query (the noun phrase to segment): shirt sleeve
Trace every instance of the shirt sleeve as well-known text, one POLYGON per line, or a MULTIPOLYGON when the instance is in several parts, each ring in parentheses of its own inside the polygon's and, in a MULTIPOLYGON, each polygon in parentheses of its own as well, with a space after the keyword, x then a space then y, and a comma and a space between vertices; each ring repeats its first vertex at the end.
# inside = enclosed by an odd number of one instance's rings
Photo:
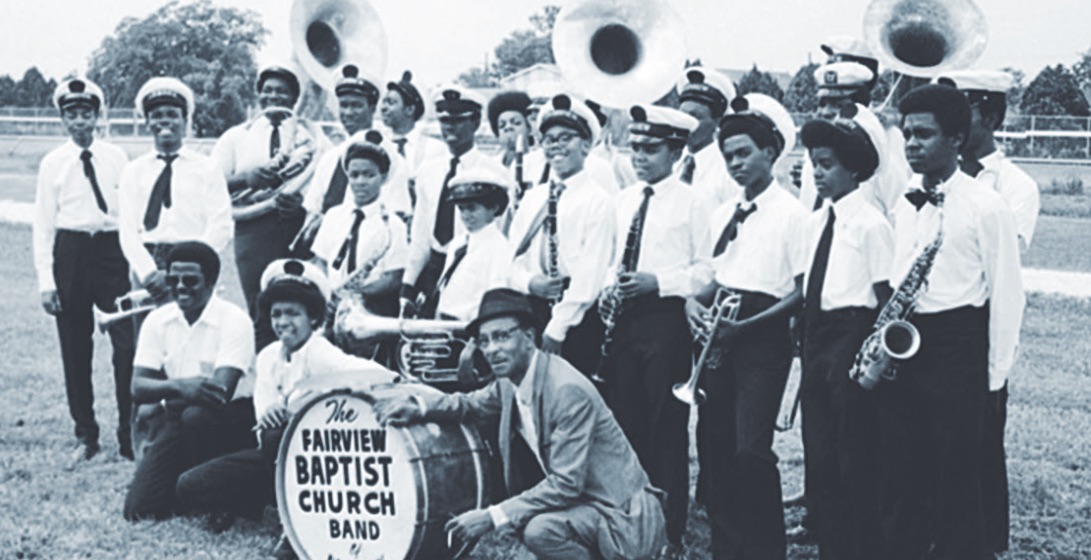
POLYGON ((383 272, 389 272, 405 268, 409 249, 405 224, 396 216, 392 215, 388 217, 387 232, 381 235, 390 235, 390 245, 385 253, 377 264, 377 270, 383 272))
POLYGON ((225 249, 234 236, 234 223, 231 202, 225 178, 212 169, 208 172, 206 197, 203 203, 208 212, 205 229, 202 238, 205 242, 219 253, 225 249))
POLYGON ((608 197, 601 197, 587 208, 581 208, 583 220, 583 229, 580 233, 580 244, 578 250, 565 255, 566 269, 571 279, 569 288, 564 292, 561 300, 553 308, 551 318, 544 330, 544 334, 557 341, 564 341, 568 331, 582 321, 587 310, 595 303, 606 274, 606 264, 612 257, 615 226, 614 219, 614 210, 608 197))
POLYGON ((303 206, 309 214, 316 214, 321 212, 325 196, 339 161, 340 150, 335 148, 324 152, 315 164, 315 172, 305 189, 303 206))
POLYGON ((983 208, 978 228, 978 238, 983 261, 986 281, 990 289, 989 302, 990 307, 989 322, 989 387, 992 392, 1004 386, 1018 354, 1019 336, 1025 304, 1025 295, 1023 291, 1019 247, 1014 218, 1010 210, 998 203, 995 208, 983 208))
POLYGON ((689 241, 688 254, 690 258, 690 265, 678 270, 659 274, 657 278, 659 286, 659 296, 664 297, 676 296, 688 297, 697 293, 712 280, 713 272, 710 256, 712 251, 707 247, 710 215, 708 208, 698 202, 706 199, 695 198, 689 209, 688 229, 689 233, 689 241))
POLYGON ((280 345, 275 343, 267 346, 259 353, 255 361, 255 380, 253 396, 253 401, 256 418, 260 418, 275 404, 280 400, 281 396, 277 390, 279 382, 275 375, 275 365, 280 349, 280 345))
POLYGON ((890 269, 893 258, 894 246, 893 228, 888 222, 882 221, 873 225, 865 231, 863 242, 865 256, 868 268, 867 274, 871 284, 890 281, 890 269))
POLYGON ((234 145, 239 138, 240 130, 237 126, 225 132, 217 141, 214 145, 210 155, 213 160, 225 178, 229 178, 237 172, 236 167, 236 162, 234 145))
MULTIPOLYGON (((225 367, 241 369, 244 373, 250 369, 254 362, 255 352, 254 332, 252 323, 248 315, 236 308, 228 308, 222 313, 221 334, 221 339, 214 365, 214 369, 225 367)), ((226 306, 231 305, 221 301, 220 305, 226 306)))
POLYGON ((416 283, 419 275, 429 257, 431 246, 433 222, 435 218, 434 212, 431 212, 431 202, 428 197, 428 189, 423 184, 417 184, 416 193, 417 199, 413 211, 414 218, 412 222, 412 229, 410 237, 408 254, 403 279, 403 283, 412 285, 416 283))
POLYGON ((133 363, 134 367, 141 367, 157 371, 162 369, 165 364, 166 350, 163 339, 165 326, 160 314, 154 310, 145 320, 139 332, 133 363))
POLYGON ((55 279, 53 275, 53 249, 56 232, 55 224, 58 207, 58 196, 56 180, 58 171, 54 158, 47 155, 40 164, 37 180, 32 240, 34 261, 41 293, 56 290, 55 279))
POLYGON ((338 226, 338 220, 339 212, 335 206, 326 213, 320 225, 311 249, 316 256, 326 261, 327 266, 332 266, 332 261, 334 257, 334 252, 338 250, 340 243, 337 242, 335 230, 339 229, 338 226))
MULTIPOLYGON (((1010 206, 1015 218, 1018 234, 1024 249, 1029 249, 1033 237, 1040 208, 1040 195, 1037 183, 1029 176, 1016 168, 1010 173, 1012 177, 1010 185, 1003 185, 1002 194, 1010 206)), ((1005 162, 1009 165, 1016 167, 1009 162, 1005 162)))
POLYGON ((140 233, 145 206, 147 201, 139 196, 140 190, 139 186, 138 167, 141 160, 131 161, 123 170, 119 184, 118 209, 119 241, 123 252, 132 270, 140 281, 144 281, 157 267, 154 259, 144 246, 140 233))

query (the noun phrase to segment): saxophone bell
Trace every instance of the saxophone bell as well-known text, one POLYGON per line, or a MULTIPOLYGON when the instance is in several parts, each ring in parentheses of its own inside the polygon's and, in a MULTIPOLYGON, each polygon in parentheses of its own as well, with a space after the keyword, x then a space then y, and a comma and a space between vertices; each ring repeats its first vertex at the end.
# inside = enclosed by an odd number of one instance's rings
POLYGON ((871 390, 883 380, 894 380, 897 361, 909 359, 916 354, 920 346, 920 338, 919 331, 908 321, 899 320, 890 322, 872 336, 876 337, 877 356, 856 380, 864 389, 871 390))

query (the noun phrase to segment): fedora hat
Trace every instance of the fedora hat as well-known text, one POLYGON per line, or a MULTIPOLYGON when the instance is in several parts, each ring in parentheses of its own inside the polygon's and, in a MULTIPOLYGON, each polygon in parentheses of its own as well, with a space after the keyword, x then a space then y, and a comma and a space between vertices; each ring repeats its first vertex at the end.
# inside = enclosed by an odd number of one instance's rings
POLYGON ((477 336, 479 327, 485 322, 493 319, 505 317, 515 317, 525 320, 528 324, 536 325, 536 321, 527 296, 517 291, 507 288, 497 288, 488 291, 483 295, 477 316, 467 327, 468 332, 473 336, 477 336))

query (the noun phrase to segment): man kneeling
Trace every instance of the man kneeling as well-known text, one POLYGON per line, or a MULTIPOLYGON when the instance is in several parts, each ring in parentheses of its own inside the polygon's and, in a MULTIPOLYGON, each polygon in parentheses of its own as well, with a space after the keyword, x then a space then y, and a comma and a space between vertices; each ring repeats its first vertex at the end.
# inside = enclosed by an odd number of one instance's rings
POLYGON ((538 328, 526 296, 509 289, 494 289, 484 294, 477 317, 468 327, 497 379, 484 388, 471 393, 393 397, 374 404, 379 421, 393 426, 422 421, 457 421, 473 419, 499 420, 499 443, 506 487, 511 497, 486 509, 467 511, 448 522, 446 529, 461 542, 470 543, 490 530, 508 527, 519 531, 523 542, 539 559, 650 559, 665 544, 664 519, 658 490, 652 487, 627 439, 591 382, 563 359, 537 350, 538 328))
POLYGON ((255 442, 250 428, 254 425, 252 398, 253 384, 254 333, 250 318, 243 310, 215 296, 214 291, 220 268, 219 257, 212 248, 202 242, 183 242, 175 245, 168 254, 166 281, 174 301, 151 312, 143 323, 136 349, 132 387, 133 402, 138 406, 133 440, 138 462, 124 505, 124 517, 129 520, 166 517, 178 513, 179 505, 175 496, 175 482, 185 470, 218 455, 253 446, 255 442))

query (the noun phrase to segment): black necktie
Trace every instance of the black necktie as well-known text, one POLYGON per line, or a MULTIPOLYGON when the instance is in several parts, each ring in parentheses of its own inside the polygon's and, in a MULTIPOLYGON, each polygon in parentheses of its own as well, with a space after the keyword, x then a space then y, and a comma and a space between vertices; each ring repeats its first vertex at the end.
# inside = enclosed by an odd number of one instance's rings
POLYGON ((145 231, 152 231, 158 226, 162 209, 171 207, 172 203, 171 183, 172 177, 172 162, 179 156, 175 154, 168 155, 161 154, 157 157, 165 162, 164 167, 157 179, 150 194, 144 220, 145 231))
POLYGON ((85 177, 89 180, 98 206, 103 213, 108 213, 108 208, 103 196, 99 185, 97 179, 92 161, 92 153, 86 149, 81 152, 80 158, 83 163, 83 170, 85 177))
POLYGON ((935 206, 938 206, 942 195, 935 190, 923 190, 915 189, 905 194, 905 198, 911 203, 913 204, 918 211, 927 203, 930 203, 935 206))
POLYGON ((275 120, 271 120, 272 130, 270 137, 269 150, 270 158, 275 158, 279 150, 281 141, 279 127, 282 122, 275 120))
POLYGON ((453 236, 454 226, 454 212, 455 204, 449 200, 448 194, 450 181, 455 175, 460 158, 456 156, 451 159, 450 169, 445 178, 442 186, 433 233, 436 240, 442 245, 446 246, 453 236))
POLYGON ((405 146, 407 142, 407 138, 404 137, 400 138, 395 138, 393 141, 397 147, 398 154, 404 158, 405 156, 405 146))
POLYGON ((633 218, 623 255, 623 262, 624 268, 628 271, 636 271, 638 266, 641 248, 641 239, 650 199, 654 192, 652 186, 646 186, 643 190, 644 197, 640 206, 633 218))
POLYGON ((827 270, 834 230, 835 216, 832 205, 828 213, 828 219, 821 235, 807 280, 807 286, 804 303, 804 310, 808 317, 812 318, 816 316, 820 310, 822 289, 824 284, 824 278, 827 270))
POLYGON ((738 226, 745 222, 748 216, 757 209, 757 204, 751 204, 748 209, 744 209, 741 202, 740 202, 726 225, 714 248, 713 257, 717 257, 724 253, 728 244, 736 238, 738 230, 738 226))
POLYGON ((322 212, 324 213, 331 208, 340 204, 344 201, 344 197, 348 182, 347 176, 339 163, 335 169, 330 181, 327 191, 323 200, 322 212))
POLYGON ((681 181, 686 184, 692 184, 695 172, 696 164, 695 160, 692 154, 687 154, 683 161, 683 171, 680 178, 681 181))
POLYGON ((333 264, 334 269, 341 269, 341 264, 347 260, 347 267, 344 269, 346 273, 352 273, 356 268, 356 257, 358 237, 360 226, 364 218, 364 212, 360 209, 354 209, 354 219, 348 235, 339 251, 337 256, 333 264))

